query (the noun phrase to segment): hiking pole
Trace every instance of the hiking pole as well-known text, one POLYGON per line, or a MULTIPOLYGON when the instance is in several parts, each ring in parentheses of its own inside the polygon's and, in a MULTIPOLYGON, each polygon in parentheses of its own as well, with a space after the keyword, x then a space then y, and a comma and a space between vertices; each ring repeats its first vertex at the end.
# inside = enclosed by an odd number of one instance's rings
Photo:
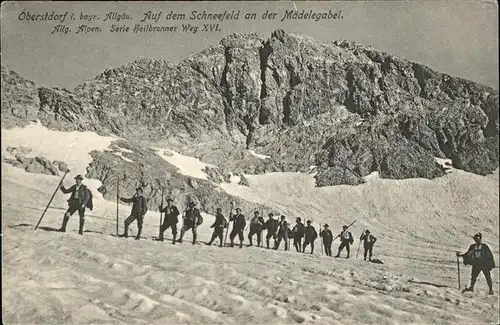
MULTIPOLYGON (((158 238, 160 238, 161 234, 162 218, 163 213, 162 213, 160 209, 160 213, 159 230, 159 234, 158 238)), ((162 186, 161 195, 161 208, 163 208, 164 200, 164 189, 162 186)))
POLYGON ((116 215, 116 236, 118 237, 119 218, 119 177, 117 177, 117 192, 116 215))
MULTIPOLYGON (((324 254, 324 250, 323 245, 324 247, 323 242, 323 236, 319 236, 321 237, 321 251, 323 256, 324 254)), ((321 224, 320 222, 319 228, 319 232, 321 235, 321 224)))
MULTIPOLYGON (((356 257, 357 260, 358 256, 361 244, 361 239, 360 241, 357 252, 356 257)), ((362 233, 363 235, 364 233, 364 228, 362 233)))
POLYGON ((457 260, 458 274, 458 287, 459 291, 461 289, 460 278, 460 269, 459 256, 457 256, 457 260))
MULTIPOLYGON (((356 221, 357 220, 353 221, 349 226, 347 226, 346 230, 350 228, 356 221)), ((332 241, 333 244, 333 240, 334 242, 336 238, 340 237, 340 234, 336 236, 332 241)))
POLYGON ((231 219, 233 206, 234 205, 232 201, 231 200, 231 204, 229 217, 229 221, 227 225, 227 228, 224 240, 224 247, 226 246, 227 238, 229 231, 229 224, 231 219))
POLYGON ((60 181, 57 187, 49 201, 37 224, 34 229, 34 231, 36 231, 43 218, 51 203, 57 192, 62 184, 63 181, 69 170, 67 170, 60 181))

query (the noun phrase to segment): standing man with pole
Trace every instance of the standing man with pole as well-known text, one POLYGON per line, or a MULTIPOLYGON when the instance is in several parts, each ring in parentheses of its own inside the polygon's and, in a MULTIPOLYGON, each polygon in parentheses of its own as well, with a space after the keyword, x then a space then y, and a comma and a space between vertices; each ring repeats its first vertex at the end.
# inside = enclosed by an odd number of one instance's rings
MULTIPOLYGON (((66 226, 70 216, 74 214, 74 212, 78 211, 80 220, 78 234, 83 235, 84 220, 85 208, 87 207, 87 203, 91 203, 91 196, 90 192, 86 186, 82 184, 83 177, 80 174, 75 177, 76 184, 67 189, 62 184, 60 187, 61 191, 66 194, 71 193, 71 196, 68 202, 69 207, 68 208, 64 215, 63 223, 59 231, 64 233, 66 230, 66 226)), ((88 208, 93 208, 90 204, 88 208)))
POLYGON ((349 258, 350 254, 350 245, 352 245, 354 240, 352 234, 347 229, 348 227, 344 225, 343 230, 338 237, 342 238, 341 239, 341 243, 339 247, 337 255, 334 257, 340 257, 340 254, 344 247, 346 248, 347 254, 346 258, 349 258))
POLYGON ((56 189, 53 194, 47 205, 38 222, 34 230, 36 231, 43 218, 55 195, 62 184, 63 181, 67 174, 68 174, 69 170, 67 170, 60 181, 57 188, 56 189))

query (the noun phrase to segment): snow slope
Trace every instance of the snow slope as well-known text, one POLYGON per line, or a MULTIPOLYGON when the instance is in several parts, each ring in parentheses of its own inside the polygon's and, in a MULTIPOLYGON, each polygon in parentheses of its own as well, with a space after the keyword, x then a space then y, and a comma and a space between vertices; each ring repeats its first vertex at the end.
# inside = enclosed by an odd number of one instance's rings
MULTIPOLYGON (((335 233, 342 225, 357 220, 352 229, 355 240, 350 259, 323 257, 318 239, 314 255, 262 249, 255 247, 241 249, 202 245, 210 238, 213 216, 205 215, 205 221, 199 230, 198 245, 191 245, 191 233, 187 232, 184 244, 172 245, 170 231, 166 232, 167 242, 149 240, 158 232, 159 213, 147 213, 143 235, 147 240, 115 238, 116 204, 102 199, 95 190, 95 210, 88 212, 84 236, 77 236, 78 217, 73 215, 64 234, 52 231, 60 226, 68 197, 58 192, 37 231, 32 231, 59 181, 58 177, 29 173, 2 162, 2 259, 3 265, 2 310, 4 323, 69 324, 104 323, 149 324, 284 324, 296 323, 319 324, 447 324, 498 323, 498 268, 493 271, 496 296, 488 296, 484 278, 480 274, 475 293, 461 294, 457 289, 456 250, 464 251, 472 242, 471 235, 481 230, 485 242, 493 249, 498 265, 498 194, 498 170, 492 175, 483 177, 456 170, 437 180, 381 180, 372 174, 364 185, 315 188, 313 176, 296 173, 277 173, 256 176, 245 175, 250 185, 246 187, 233 183, 220 185, 227 192, 255 202, 265 203, 291 220, 300 217, 313 220, 315 226, 328 222, 335 233), (373 254, 386 264, 372 264, 356 258, 359 235, 367 226, 378 239, 373 254)), ((91 149, 105 150, 112 140, 90 133, 74 132, 61 134, 38 127, 27 130, 2 130, 2 155, 7 146, 26 146, 37 150, 36 155, 67 162, 72 172, 84 174, 91 149), (73 146, 76 138, 83 145, 73 146)), ((469 280, 470 268, 460 264, 462 288, 469 280)), ((120 225, 129 213, 130 205, 120 205, 120 225)), ((95 189, 99 184, 94 180, 84 180, 95 189)), ((338 245, 336 241, 332 247, 335 254, 338 245)), ((72 184, 69 176, 65 183, 72 184)))

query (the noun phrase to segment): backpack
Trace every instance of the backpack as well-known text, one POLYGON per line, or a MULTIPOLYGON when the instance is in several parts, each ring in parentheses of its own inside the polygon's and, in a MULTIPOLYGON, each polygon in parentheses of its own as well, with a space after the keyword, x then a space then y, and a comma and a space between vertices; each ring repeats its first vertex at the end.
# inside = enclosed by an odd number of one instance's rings
POLYGON ((297 232, 302 238, 305 234, 305 226, 303 224, 299 224, 297 228, 297 232))
POLYGON ((197 226, 201 225, 203 222, 203 218, 200 213, 198 213, 198 217, 197 226))
POLYGON ((93 195, 90 189, 87 188, 89 187, 85 187, 86 191, 88 192, 89 198, 86 204, 86 207, 90 209, 91 210, 93 210, 93 195))

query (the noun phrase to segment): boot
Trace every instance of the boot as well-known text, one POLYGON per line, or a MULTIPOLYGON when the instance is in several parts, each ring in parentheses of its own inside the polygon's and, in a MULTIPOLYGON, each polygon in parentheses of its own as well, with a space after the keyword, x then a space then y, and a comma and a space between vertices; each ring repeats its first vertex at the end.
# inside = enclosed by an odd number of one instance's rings
POLYGON ((474 292, 474 288, 472 286, 468 288, 466 287, 463 291, 462 289, 462 293, 467 292, 474 292))
POLYGON ((159 235, 159 241, 162 241, 163 243, 164 239, 164 232, 161 231, 159 235))
POLYGON ((65 216, 63 220, 63 222, 61 228, 58 230, 61 232, 66 232, 66 226, 69 220, 69 219, 70 218, 65 216))
POLYGON ((176 240, 176 234, 173 234, 173 239, 172 244, 174 244, 175 246, 176 240))
POLYGON ((181 243, 182 243, 182 240, 185 232, 182 230, 181 231, 180 238, 178 242, 181 243))
POLYGON ((83 235, 83 230, 85 221, 84 219, 80 219, 79 227, 79 231, 78 233, 79 235, 83 235))
POLYGON ((196 234, 193 234, 193 239, 192 244, 195 245, 196 244, 196 240, 197 236, 196 234))
POLYGON ((270 249, 269 240, 270 239, 266 239, 267 250, 268 249, 270 249))
POLYGON ((251 238, 249 238, 249 242, 250 242, 248 246, 250 247, 253 246, 253 243, 251 238))
POLYGON ((492 289, 490 287, 489 294, 490 295, 494 295, 494 293, 492 289))
POLYGON ((142 228, 138 228, 138 232, 135 238, 135 240, 139 240, 140 239, 141 231, 142 233, 142 228))
POLYGON ((124 224, 124 233, 119 237, 123 237, 127 238, 128 236, 128 224, 124 224))
POLYGON ((243 242, 240 242, 239 248, 242 248, 243 246, 243 242))

